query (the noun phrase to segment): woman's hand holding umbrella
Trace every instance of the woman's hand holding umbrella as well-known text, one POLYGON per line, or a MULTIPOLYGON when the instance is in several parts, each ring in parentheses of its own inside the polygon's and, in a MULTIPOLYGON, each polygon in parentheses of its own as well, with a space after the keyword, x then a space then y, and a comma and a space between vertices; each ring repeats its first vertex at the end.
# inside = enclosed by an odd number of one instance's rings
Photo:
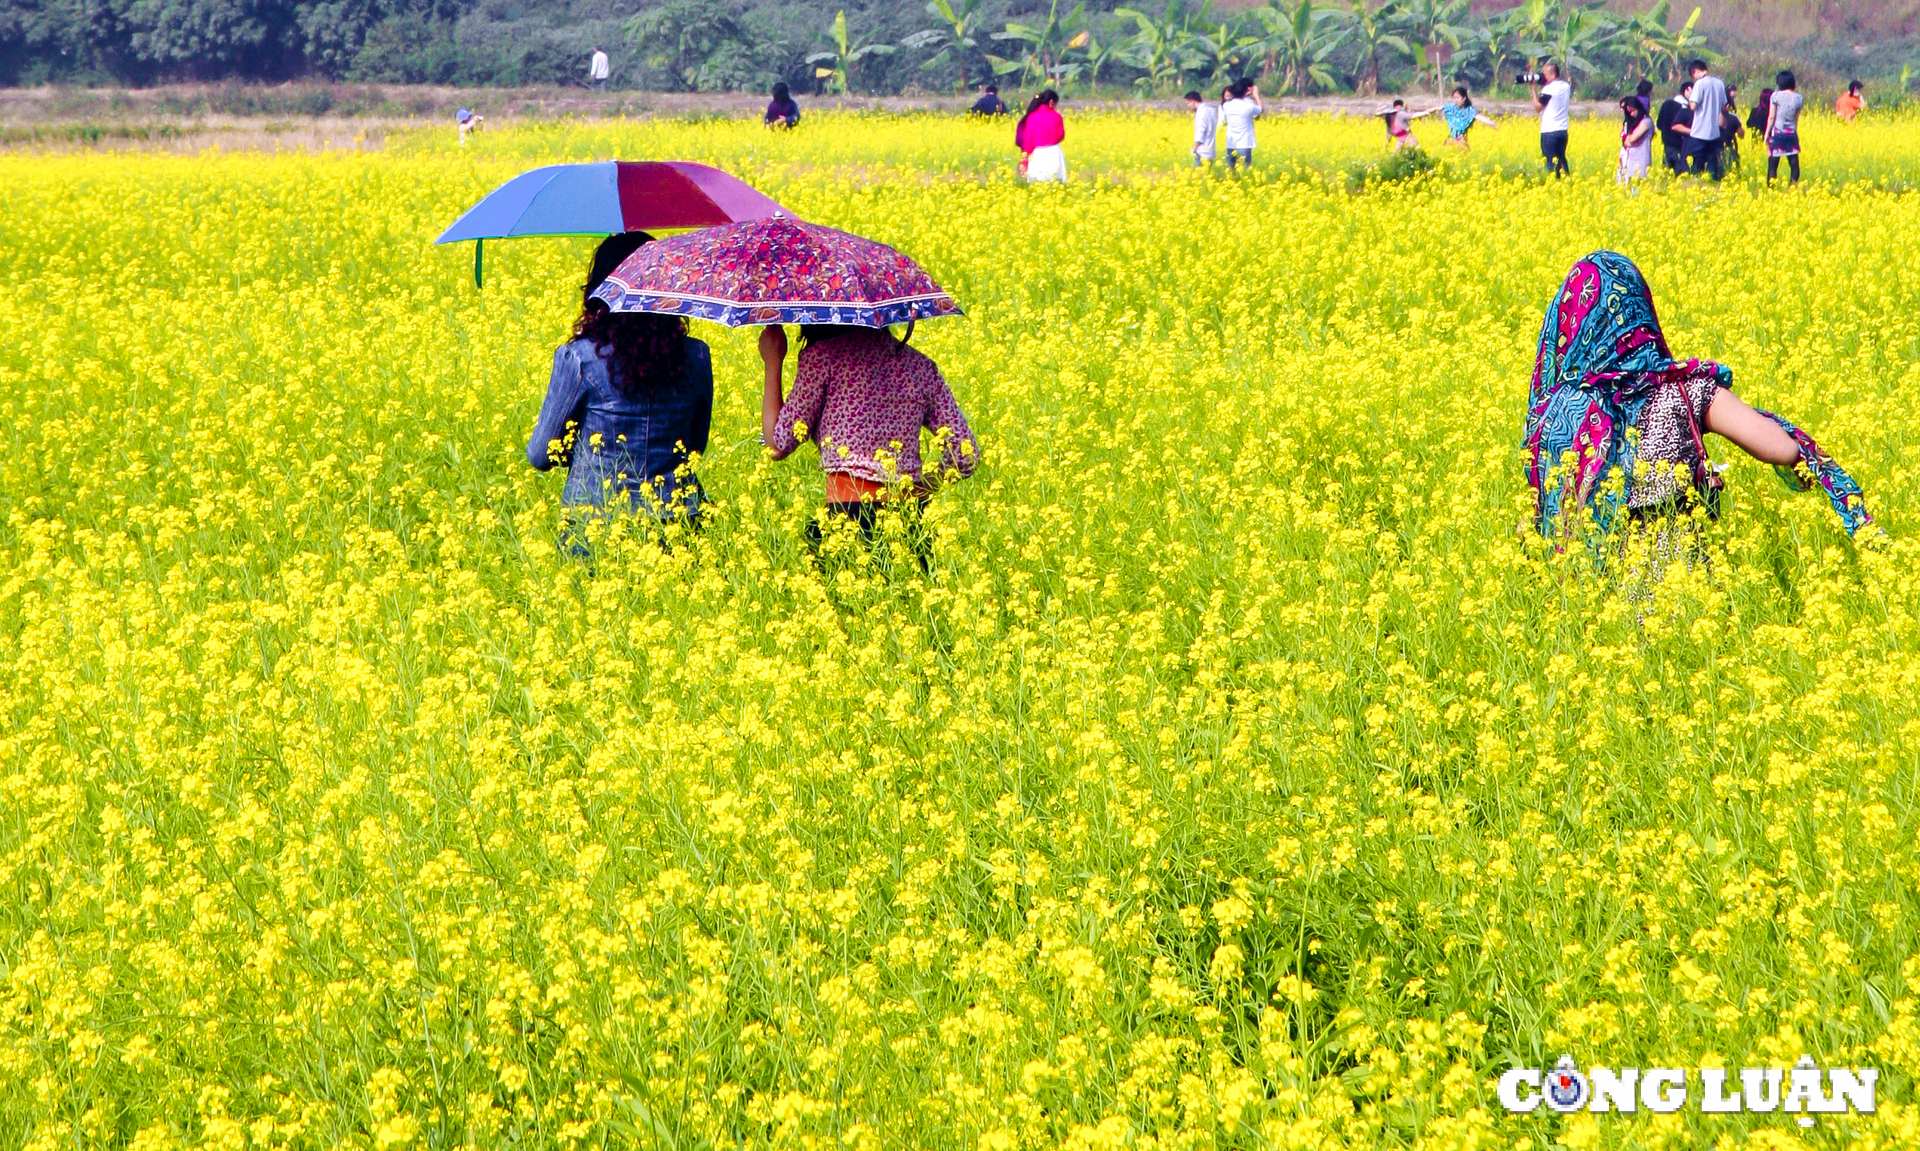
MULTIPOLYGON (((765 369, 762 408, 762 442, 769 445, 775 441, 775 426, 784 403, 783 378, 783 366, 788 344, 783 325, 774 324, 763 327, 758 340, 759 350, 765 369)), ((783 459, 787 453, 775 451, 769 447, 773 460, 783 459)))

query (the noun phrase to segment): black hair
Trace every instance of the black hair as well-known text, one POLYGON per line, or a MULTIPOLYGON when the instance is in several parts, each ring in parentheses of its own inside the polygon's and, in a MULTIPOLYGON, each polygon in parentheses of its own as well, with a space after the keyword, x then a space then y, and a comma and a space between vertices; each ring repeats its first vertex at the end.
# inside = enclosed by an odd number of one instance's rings
POLYGON ((987 83, 984 88, 984 92, 988 94, 997 94, 998 90, 997 85, 992 83, 987 83))
POLYGON ((609 359, 609 375, 616 388, 629 397, 645 394, 664 382, 677 379, 684 370, 686 322, 682 317, 641 313, 617 313, 591 294, 626 258, 652 239, 647 233, 634 231, 611 235, 598 246, 583 291, 583 305, 572 331, 573 339, 587 338, 593 341, 597 352, 609 359))
POLYGON ((1651 80, 1646 79, 1642 79, 1638 84, 1636 88, 1636 95, 1643 97, 1649 96, 1654 91, 1654 86, 1651 80))
POLYGON ((1776 75, 1776 89, 1795 91, 1797 81, 1794 73, 1790 70, 1783 70, 1776 75))
POLYGON ((1465 86, 1457 86, 1454 90, 1454 94, 1462 98, 1464 107, 1473 107, 1469 91, 1465 86))
MULTIPOLYGON (((890 329, 885 327, 877 328, 864 325, 842 324, 801 324, 799 334, 799 342, 802 349, 856 333, 875 332, 887 335, 894 343, 896 349, 906 346, 906 339, 893 337, 890 329)), ((912 326, 909 322, 909 335, 912 326)))
POLYGON ((1638 124, 1642 120, 1647 119, 1647 113, 1635 96, 1625 96, 1620 101, 1620 106, 1624 114, 1624 125, 1630 129, 1638 124))
POLYGON ((771 91, 771 95, 774 100, 785 100, 790 98, 790 89, 787 83, 783 81, 776 81, 772 86, 771 91))
POLYGON ((1708 72, 1709 68, 1707 63, 1704 59, 1698 58, 1691 60, 1688 66, 1689 72, 1708 72))
POLYGON ((1058 93, 1050 88, 1042 90, 1031 99, 1025 111, 1016 125, 1015 137, 1017 141, 1023 132, 1026 124, 1034 112, 1044 105, 1053 105, 1057 103, 1058 93))
POLYGON ((1244 98, 1251 89, 1252 85, 1251 81, 1243 77, 1230 84, 1227 90, 1234 99, 1244 98))
POLYGON ((1864 83, 1858 79, 1850 80, 1847 90, 1849 94, 1853 94, 1864 88, 1864 83))
POLYGON ((1202 101, 1202 97, 1198 90, 1190 90, 1184 94, 1183 99, 1198 102, 1202 101))
POLYGON ((594 292, 617 267, 642 246, 652 241, 651 235, 643 231, 629 231, 611 235, 601 242, 596 249, 582 294, 583 309, 594 292))

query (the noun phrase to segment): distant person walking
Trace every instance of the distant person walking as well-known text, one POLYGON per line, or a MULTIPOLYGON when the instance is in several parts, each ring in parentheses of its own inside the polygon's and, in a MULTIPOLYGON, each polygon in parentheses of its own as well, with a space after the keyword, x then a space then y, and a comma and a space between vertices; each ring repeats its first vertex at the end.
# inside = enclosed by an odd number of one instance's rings
POLYGON ((1690 175, 1708 174, 1716 183, 1724 177, 1723 153, 1722 116, 1728 102, 1725 83, 1711 75, 1707 63, 1701 59, 1694 59, 1688 67, 1693 78, 1692 97, 1693 108, 1685 151, 1690 175))
POLYGON ((1007 106, 998 93, 997 85, 989 83, 985 87, 981 95, 969 109, 970 114, 985 117, 1003 116, 1009 113, 1007 106))
POLYGON ((1235 170, 1242 161, 1251 169, 1256 142, 1255 120, 1263 114, 1264 108, 1257 85, 1243 78, 1231 85, 1221 109, 1222 132, 1230 171, 1235 170))
POLYGON ((1630 96, 1619 101, 1623 116, 1617 176, 1617 182, 1624 185, 1646 177, 1651 166, 1654 125, 1638 97, 1630 96))
POLYGON ((1687 82, 1671 97, 1661 105, 1656 124, 1662 142, 1664 165, 1675 175, 1683 174, 1685 162, 1685 145, 1691 129, 1692 109, 1691 98, 1692 82, 1687 82))
POLYGON ((1537 81, 1532 86, 1534 99, 1541 113, 1540 124, 1541 151, 1546 169, 1560 179, 1569 173, 1567 151, 1570 123, 1571 85, 1563 79, 1558 65, 1550 61, 1542 65, 1541 74, 1545 83, 1537 81))
POLYGON ((601 48, 597 46, 592 51, 589 69, 589 79, 595 90, 605 90, 610 76, 610 60, 608 54, 601 48))
POLYGON ((1219 128, 1219 108, 1203 99, 1199 91, 1190 89, 1185 95, 1184 99, 1193 118, 1193 144, 1191 150, 1194 167, 1200 167, 1217 159, 1217 139, 1219 128))
POLYGON ((1653 112, 1651 97, 1655 85, 1649 80, 1643 79, 1638 82, 1634 98, 1639 102, 1644 112, 1651 116, 1653 112))
POLYGON ((1064 138, 1064 121, 1057 109, 1058 93, 1049 87, 1032 98, 1025 113, 1016 126, 1015 143, 1022 153, 1021 170, 1028 183, 1053 182, 1066 183, 1067 169, 1062 145, 1064 138))
POLYGON ((1770 98, 1767 121, 1763 136, 1768 152, 1767 177, 1769 185, 1777 177, 1781 159, 1786 159, 1789 167, 1789 186, 1796 185, 1801 175, 1800 148, 1797 121, 1804 103, 1803 97, 1797 92, 1797 80, 1792 70, 1778 72, 1775 91, 1770 98))
POLYGON ((797 126, 801 116, 800 108, 791 95, 789 87, 785 82, 776 82, 771 86, 770 99, 763 117, 763 123, 767 128, 789 129, 797 126))
POLYGON ((1499 124, 1478 111, 1473 104, 1467 87, 1459 86, 1454 90, 1451 104, 1443 106, 1440 110, 1450 132, 1443 144, 1460 147, 1463 152, 1472 150, 1467 134, 1476 123, 1482 123, 1491 129, 1497 130, 1499 124))
POLYGON ((1835 105, 1835 115, 1846 123, 1853 123, 1858 113, 1867 107, 1864 95, 1864 83, 1856 79, 1849 82, 1846 92, 1837 99, 1835 105))

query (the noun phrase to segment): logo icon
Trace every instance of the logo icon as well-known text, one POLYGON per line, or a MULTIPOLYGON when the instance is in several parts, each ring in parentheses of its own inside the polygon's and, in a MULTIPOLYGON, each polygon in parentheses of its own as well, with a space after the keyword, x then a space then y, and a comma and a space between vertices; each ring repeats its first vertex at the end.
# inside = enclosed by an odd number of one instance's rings
POLYGON ((1588 1100, 1589 1083, 1587 1078, 1568 1055, 1562 1055, 1556 1065, 1545 1077, 1543 1094, 1549 1107, 1556 1112, 1570 1113, 1581 1109, 1588 1100))

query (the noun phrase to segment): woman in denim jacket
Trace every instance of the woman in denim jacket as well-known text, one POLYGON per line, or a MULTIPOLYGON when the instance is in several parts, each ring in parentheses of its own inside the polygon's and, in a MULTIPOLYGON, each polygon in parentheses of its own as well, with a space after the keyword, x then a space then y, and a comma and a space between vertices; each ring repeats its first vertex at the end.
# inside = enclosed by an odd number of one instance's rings
POLYGON ((596 252, 571 341, 556 350, 544 404, 526 449, 529 464, 542 471, 567 463, 569 471, 561 500, 570 508, 602 509, 622 494, 631 510, 665 522, 679 519, 696 525, 704 495, 692 466, 708 446, 713 400, 713 382, 709 346, 688 336, 684 319, 670 316, 613 312, 590 294, 630 254, 650 239, 645 233, 631 232, 610 236, 596 252))

